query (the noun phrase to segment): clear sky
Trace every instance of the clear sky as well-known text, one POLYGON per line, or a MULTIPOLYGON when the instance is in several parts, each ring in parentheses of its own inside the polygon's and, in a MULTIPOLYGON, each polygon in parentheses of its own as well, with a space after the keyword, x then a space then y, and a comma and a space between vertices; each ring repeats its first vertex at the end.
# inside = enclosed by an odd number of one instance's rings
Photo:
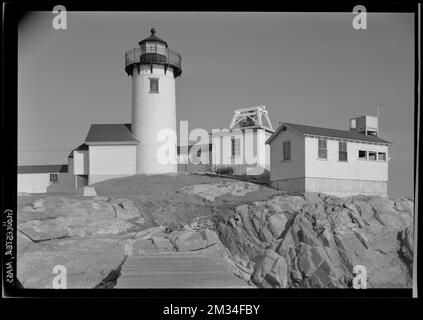
POLYGON ((414 23, 412 14, 367 13, 367 30, 353 30, 352 25, 353 13, 228 13, 68 12, 67 30, 55 30, 52 26, 53 13, 49 12, 36 12, 26 17, 19 26, 18 87, 18 165, 41 164, 65 164, 70 150, 83 143, 91 123, 130 123, 131 79, 124 71, 124 53, 138 46, 138 41, 148 37, 153 23, 159 36, 168 42, 170 48, 182 54, 182 76, 176 80, 176 98, 177 120, 188 120, 190 130, 196 128, 228 128, 234 109, 265 104, 275 129, 280 121, 342 129, 348 129, 348 119, 365 114, 376 115, 377 104, 382 104, 380 120, 381 137, 394 143, 391 152, 389 192, 391 196, 413 195, 414 51, 414 23))

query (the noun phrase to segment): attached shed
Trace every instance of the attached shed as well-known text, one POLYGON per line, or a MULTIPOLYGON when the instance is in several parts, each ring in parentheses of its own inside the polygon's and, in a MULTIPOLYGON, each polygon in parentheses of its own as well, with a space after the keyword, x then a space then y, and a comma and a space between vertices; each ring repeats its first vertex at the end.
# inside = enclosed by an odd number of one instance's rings
POLYGON ((26 165, 17 167, 18 173, 18 192, 33 193, 62 192, 69 192, 75 189, 74 176, 68 172, 68 165, 26 165))

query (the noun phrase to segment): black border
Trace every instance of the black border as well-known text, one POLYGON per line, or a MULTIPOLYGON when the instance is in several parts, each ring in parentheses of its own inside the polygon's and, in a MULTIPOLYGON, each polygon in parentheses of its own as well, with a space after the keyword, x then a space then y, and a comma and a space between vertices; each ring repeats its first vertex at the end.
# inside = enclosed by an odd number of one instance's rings
MULTIPOLYGON (((16 213, 17 201, 16 197, 17 183, 17 41, 17 22, 24 17, 26 11, 51 10, 57 4, 64 5, 68 11, 235 11, 264 12, 269 11, 292 12, 351 12, 354 5, 359 4, 364 5, 369 13, 374 12, 413 12, 415 16, 415 140, 414 150, 420 142, 420 135, 417 140, 417 107, 418 88, 417 78, 421 70, 417 57, 418 50, 417 45, 417 4, 412 2, 345 3, 333 2, 323 3, 312 3, 308 2, 283 4, 273 1, 261 1, 257 3, 227 1, 219 3, 215 1, 177 3, 173 1, 135 3, 131 1, 97 1, 89 2, 65 1, 55 2, 49 1, 44 3, 12 2, 6 3, 2 10, 3 15, 2 34, 2 65, 3 69, 2 80, 2 141, 6 151, 3 155, 2 159, 6 169, 2 173, 1 195, 2 213, 10 207, 16 213)), ((19 289, 19 282, 13 286, 7 285, 2 277, 4 294, 8 296, 21 297, 37 297, 50 298, 73 297, 130 298, 143 297, 148 304, 162 306, 168 304, 167 299, 171 298, 174 303, 183 303, 180 299, 196 301, 205 304, 210 303, 216 299, 222 303, 252 303, 260 301, 278 304, 282 302, 279 298, 284 298, 286 303, 314 300, 320 302, 326 298, 339 298, 336 300, 346 300, 342 298, 357 298, 362 302, 362 298, 396 298, 400 301, 411 296, 411 289, 371 289, 363 290, 341 289, 282 289, 278 290, 254 289, 136 289, 102 290, 78 289, 59 290, 19 289)), ((3 255, 4 235, 5 229, 2 225, 2 271, 4 276, 6 262, 8 257, 3 255)), ((16 218, 12 225, 16 231, 16 218)), ((415 176, 415 185, 420 182, 415 176)), ((415 172, 417 155, 415 151, 415 172)), ((16 239, 14 239, 14 248, 16 248, 16 239)), ((4 213, 2 219, 3 223, 5 219, 4 213)), ((420 253, 417 259, 420 263, 420 253)))

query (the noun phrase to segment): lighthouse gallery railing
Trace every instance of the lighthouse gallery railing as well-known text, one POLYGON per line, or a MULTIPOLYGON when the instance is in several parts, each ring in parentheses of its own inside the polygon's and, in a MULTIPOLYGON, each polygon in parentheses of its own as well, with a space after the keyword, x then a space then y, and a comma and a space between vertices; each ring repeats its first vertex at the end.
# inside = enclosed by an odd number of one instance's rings
POLYGON ((176 52, 166 48, 154 47, 150 47, 144 48, 138 47, 126 52, 125 57, 125 70, 130 73, 132 68, 130 66, 134 64, 141 63, 152 63, 165 64, 175 68, 180 71, 181 69, 181 55, 176 52))

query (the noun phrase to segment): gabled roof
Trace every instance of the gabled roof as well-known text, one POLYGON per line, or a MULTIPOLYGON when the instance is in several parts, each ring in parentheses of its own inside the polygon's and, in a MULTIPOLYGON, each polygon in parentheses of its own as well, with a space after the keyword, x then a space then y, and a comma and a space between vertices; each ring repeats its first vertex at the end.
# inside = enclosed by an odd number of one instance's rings
POLYGON ((132 124, 92 124, 86 137, 85 142, 87 145, 108 144, 125 144, 123 145, 133 144, 135 145, 139 143, 139 141, 133 137, 130 129, 132 124))
POLYGON ((73 152, 75 151, 79 151, 88 150, 88 145, 84 143, 80 145, 76 148, 72 150, 68 156, 68 158, 73 158, 73 152))
POLYGON ((359 141, 363 142, 383 144, 392 145, 392 143, 379 137, 368 135, 352 130, 343 130, 327 128, 310 126, 291 123, 282 123, 277 129, 274 133, 266 142, 267 145, 275 138, 284 127, 290 128, 299 133, 304 135, 325 137, 359 141))
POLYGON ((47 173, 51 173, 68 172, 68 165, 30 165, 18 166, 18 173, 47 173))

